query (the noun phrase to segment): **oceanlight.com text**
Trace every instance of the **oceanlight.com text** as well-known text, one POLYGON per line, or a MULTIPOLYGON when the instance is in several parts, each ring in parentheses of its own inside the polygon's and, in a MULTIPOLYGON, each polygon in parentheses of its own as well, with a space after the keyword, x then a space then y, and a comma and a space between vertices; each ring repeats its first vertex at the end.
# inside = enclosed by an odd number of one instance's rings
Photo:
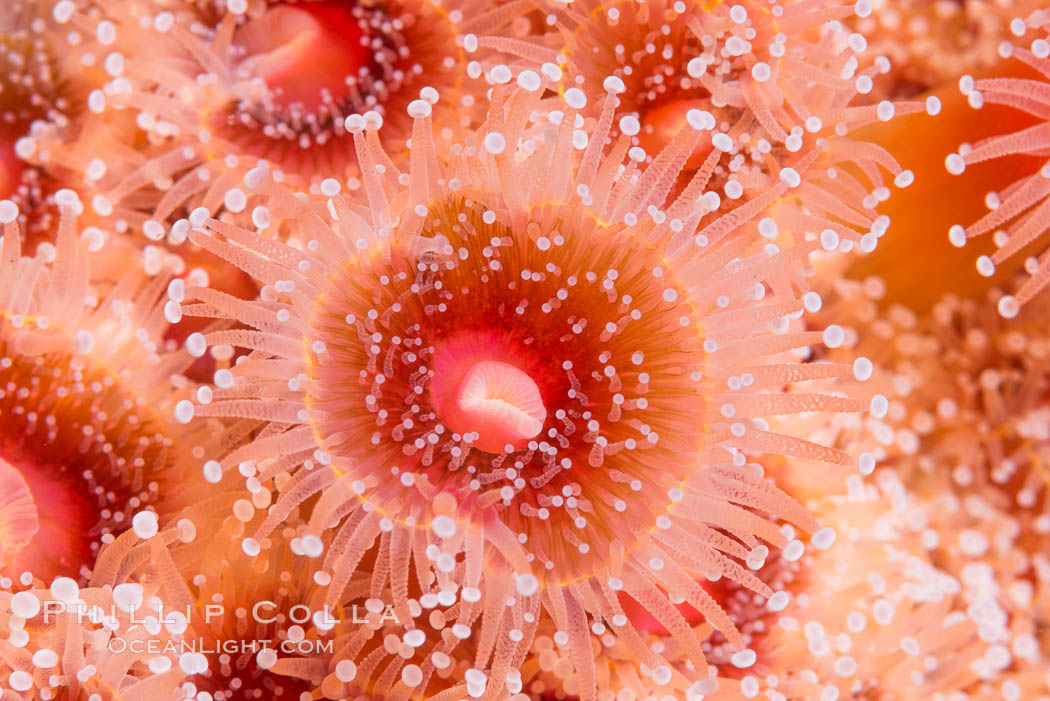
POLYGON ((121 637, 114 637, 108 641, 107 648, 110 652, 119 654, 129 651, 136 655, 181 655, 186 653, 205 654, 224 654, 234 656, 247 653, 256 654, 265 650, 272 650, 288 655, 308 655, 333 652, 333 640, 275 640, 269 639, 247 640, 222 640, 216 641, 186 640, 129 639, 121 637))

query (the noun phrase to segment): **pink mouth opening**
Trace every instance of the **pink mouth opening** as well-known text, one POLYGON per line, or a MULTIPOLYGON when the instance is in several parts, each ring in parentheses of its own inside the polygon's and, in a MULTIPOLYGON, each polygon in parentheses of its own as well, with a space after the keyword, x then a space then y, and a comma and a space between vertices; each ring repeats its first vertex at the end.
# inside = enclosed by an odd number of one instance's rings
POLYGON ((310 112, 322 103, 322 91, 326 90, 336 102, 345 97, 348 89, 345 79, 357 77, 361 69, 368 65, 369 52, 362 42, 364 34, 355 17, 343 7, 320 3, 293 7, 279 5, 238 31, 237 40, 248 55, 242 65, 264 80, 268 88, 274 92, 274 101, 284 106, 299 105, 310 112))
POLYGON ((472 446, 487 452, 498 453, 520 450, 542 431, 547 412, 538 385, 524 370, 513 364, 513 358, 499 358, 507 352, 496 344, 483 341, 451 343, 440 346, 435 354, 435 373, 430 390, 441 419, 451 430, 465 437, 472 436, 472 446))

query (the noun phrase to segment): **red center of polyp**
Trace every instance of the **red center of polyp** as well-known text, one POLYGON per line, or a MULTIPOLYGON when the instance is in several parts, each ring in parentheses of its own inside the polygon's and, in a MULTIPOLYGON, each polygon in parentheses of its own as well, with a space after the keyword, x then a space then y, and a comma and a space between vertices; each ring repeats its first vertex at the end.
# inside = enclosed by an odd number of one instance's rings
MULTIPOLYGON (((641 147, 651 156, 656 156, 670 143, 675 136, 688 126, 686 115, 692 109, 706 110, 711 106, 708 101, 696 99, 676 99, 666 101, 646 109, 641 119, 641 129, 638 136, 641 147)), ((686 170, 694 170, 700 167, 712 149, 710 130, 700 131, 700 137, 684 166, 686 170)))
POLYGON ((28 486, 18 470, 0 458, 0 567, 6 567, 11 564, 39 530, 39 519, 37 509, 28 486))
POLYGON ((322 95, 325 90, 337 101, 346 96, 348 77, 356 77, 362 68, 368 67, 369 52, 364 43, 365 35, 357 19, 350 11, 351 3, 309 3, 293 6, 275 6, 237 32, 237 43, 245 49, 246 57, 242 65, 256 76, 261 77, 272 92, 274 101, 281 106, 299 105, 311 112, 322 103, 322 95))
POLYGON ((12 577, 27 571, 45 580, 61 575, 78 577, 80 566, 91 562, 90 533, 100 516, 85 499, 86 488, 79 490, 66 482, 71 477, 35 462, 27 455, 12 455, 5 449, 5 459, 0 456, 0 570, 12 577))
POLYGON ((161 482, 175 477, 170 470, 178 447, 159 429, 164 425, 155 418, 146 402, 126 392, 118 377, 85 365, 81 358, 55 351, 34 357, 18 354, 6 338, 22 339, 0 320, 0 355, 13 359, 0 373, 0 487, 0 534, 7 561, 0 566, 4 575, 16 578, 25 571, 46 582, 57 576, 79 577, 93 564, 100 537, 128 528, 131 513, 152 502, 161 482), (31 536, 31 512, 35 509, 38 528, 31 536), (19 518, 13 520, 6 507, 16 508, 19 518))
POLYGON ((310 369, 317 389, 310 402, 324 417, 317 425, 334 455, 346 460, 357 475, 375 476, 377 487, 367 498, 385 510, 398 512, 423 493, 413 488, 417 477, 452 496, 458 510, 478 498, 500 499, 493 512, 515 533, 524 533, 537 560, 567 579, 585 576, 595 567, 588 554, 603 552, 612 541, 635 543, 635 525, 650 523, 664 510, 668 493, 696 469, 702 431, 697 384, 691 371, 703 361, 691 313, 662 257, 638 241, 571 212, 563 217, 560 203, 536 208, 522 231, 491 220, 480 204, 452 197, 429 210, 425 233, 443 237, 421 254, 408 255, 401 245, 339 269, 322 295, 311 324, 327 350, 310 369))
POLYGON ((442 344, 435 349, 434 366, 435 375, 430 385, 431 396, 440 417, 452 431, 464 436, 473 434, 473 446, 484 451, 495 453, 520 450, 542 430, 547 414, 539 388, 535 381, 509 357, 500 344, 478 337, 471 337, 442 344))

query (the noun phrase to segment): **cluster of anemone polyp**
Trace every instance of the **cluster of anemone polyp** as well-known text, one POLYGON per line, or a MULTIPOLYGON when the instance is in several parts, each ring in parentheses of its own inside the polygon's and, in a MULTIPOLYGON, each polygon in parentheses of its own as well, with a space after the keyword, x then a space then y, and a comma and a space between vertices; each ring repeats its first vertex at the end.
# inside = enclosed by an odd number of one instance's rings
POLYGON ((1049 1, 727 0, 2 0, 0 23, 0 697, 5 701, 700 701, 1050 701, 1050 9, 1049 1))

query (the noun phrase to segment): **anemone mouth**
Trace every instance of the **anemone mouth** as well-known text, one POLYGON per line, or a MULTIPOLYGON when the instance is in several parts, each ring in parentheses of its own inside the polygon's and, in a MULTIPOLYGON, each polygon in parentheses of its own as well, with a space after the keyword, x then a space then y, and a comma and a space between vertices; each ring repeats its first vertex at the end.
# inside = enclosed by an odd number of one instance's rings
POLYGON ((497 349, 486 348, 482 338, 470 338, 435 348, 434 357, 435 374, 430 387, 431 400, 437 410, 437 417, 454 432, 462 436, 476 449, 491 453, 514 452, 521 450, 542 431, 547 415, 539 388, 528 374, 512 364, 505 362, 497 349))
POLYGON ((332 104, 349 99, 350 88, 345 79, 371 69, 364 24, 343 7, 328 3, 276 5, 240 28, 235 37, 235 43, 245 54, 237 70, 263 80, 269 91, 275 106, 285 110, 300 109, 306 114, 315 114, 327 97, 332 104), (325 66, 324 71, 310 73, 310 67, 325 66))
MULTIPOLYGON (((91 567, 103 537, 130 528, 132 514, 157 500, 160 483, 174 476, 168 474, 177 450, 170 438, 161 431, 159 421, 144 403, 124 391, 117 378, 61 351, 29 358, 15 351, 10 341, 11 321, 0 321, 0 414, 6 417, 0 430, 0 464, 8 466, 11 486, 24 485, 25 492, 11 491, 9 497, 21 494, 21 506, 37 512, 38 527, 9 560, 4 571, 29 571, 48 582, 53 576, 83 576, 91 567)), ((29 527, 21 529, 23 536, 29 536, 29 527)))
POLYGON ((11 564, 39 531, 40 519, 33 496, 20 471, 0 458, 0 526, 0 568, 5 568, 11 564))
POLYGON ((612 541, 633 544, 668 505, 668 493, 695 469, 705 429, 699 416, 705 400, 694 382, 705 363, 694 316, 659 253, 590 219, 573 222, 549 220, 547 208, 536 208, 528 224, 517 228, 500 223, 478 203, 458 196, 433 208, 425 229, 431 243, 416 252, 395 247, 344 267, 330 279, 313 315, 314 338, 325 338, 325 360, 310 366, 316 390, 308 400, 323 418, 314 425, 329 451, 347 463, 352 474, 380 479, 374 505, 394 517, 406 508, 400 487, 420 479, 464 502, 482 499, 492 503, 515 533, 525 533, 538 559, 571 579, 592 568, 590 553, 605 552, 612 541), (616 518, 630 500, 648 514, 621 528, 616 518), (369 437, 364 445, 347 437, 369 437))
POLYGON ((353 2, 290 2, 269 4, 262 14, 245 22, 236 33, 235 44, 240 57, 236 70, 235 100, 221 118, 223 137, 287 168, 308 158, 316 161, 321 172, 337 172, 351 157, 352 145, 345 141, 345 117, 374 110, 385 118, 387 138, 396 142, 407 138, 412 126, 405 109, 425 85, 441 91, 457 87, 460 81, 460 49, 456 44, 456 32, 444 10, 420 0, 400 3, 353 2))

